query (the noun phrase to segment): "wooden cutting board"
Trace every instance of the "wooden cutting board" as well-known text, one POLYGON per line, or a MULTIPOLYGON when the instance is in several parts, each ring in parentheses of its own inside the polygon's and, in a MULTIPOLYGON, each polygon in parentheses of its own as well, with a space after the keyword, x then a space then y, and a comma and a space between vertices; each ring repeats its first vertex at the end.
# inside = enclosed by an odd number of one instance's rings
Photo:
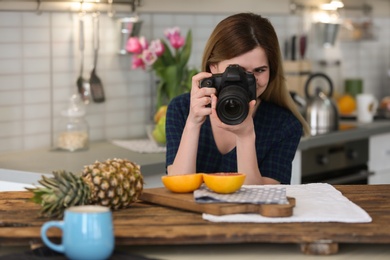
POLYGON ((156 188, 144 189, 142 195, 140 196, 140 200, 156 204, 195 212, 206 213, 214 215, 221 215, 243 213, 257 213, 267 217, 287 217, 292 216, 295 203, 295 198, 288 197, 289 204, 249 204, 227 203, 198 203, 194 200, 193 193, 174 193, 168 190, 164 187, 160 188, 156 188))

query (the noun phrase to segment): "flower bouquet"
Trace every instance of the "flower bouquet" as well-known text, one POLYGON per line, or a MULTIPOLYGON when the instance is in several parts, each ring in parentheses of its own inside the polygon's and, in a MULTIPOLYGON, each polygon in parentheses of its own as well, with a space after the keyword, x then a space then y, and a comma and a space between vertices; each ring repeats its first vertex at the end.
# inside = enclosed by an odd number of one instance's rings
POLYGON ((130 37, 127 43, 126 50, 133 54, 132 59, 132 69, 140 68, 154 71, 158 78, 156 112, 154 116, 154 126, 147 125, 147 131, 149 138, 161 145, 165 145, 166 140, 165 135, 165 122, 167 106, 171 99, 190 90, 192 85, 192 76, 199 72, 198 70, 189 68, 187 64, 190 57, 192 45, 192 34, 190 29, 185 39, 181 35, 180 29, 177 27, 165 29, 164 34, 169 43, 161 39, 154 40, 149 43, 143 36, 139 37, 130 37))
POLYGON ((144 69, 153 70, 159 79, 158 81, 157 94, 157 109, 164 105, 167 105, 171 99, 185 92, 190 91, 192 76, 199 72, 198 70, 189 68, 187 64, 190 57, 192 45, 192 35, 191 30, 189 30, 185 39, 181 36, 180 27, 175 27, 173 28, 169 28, 164 31, 164 34, 169 43, 162 39, 156 39, 148 43, 144 36, 138 37, 129 37, 126 48, 128 52, 133 54, 132 59, 132 69, 140 68, 144 69))

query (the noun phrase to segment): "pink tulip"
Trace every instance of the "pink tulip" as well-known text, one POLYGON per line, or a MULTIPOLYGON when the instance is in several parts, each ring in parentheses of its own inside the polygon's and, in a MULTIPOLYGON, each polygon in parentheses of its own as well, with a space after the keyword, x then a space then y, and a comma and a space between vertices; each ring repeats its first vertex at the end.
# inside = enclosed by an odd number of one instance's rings
POLYGON ((142 50, 148 49, 148 42, 144 36, 141 36, 139 39, 140 44, 142 48, 142 50))
POLYGON ((179 27, 175 27, 173 28, 169 28, 164 31, 165 36, 166 36, 173 48, 178 49, 184 45, 185 44, 185 40, 184 37, 181 36, 179 27))
MULTIPOLYGON (((142 68, 143 69, 150 69, 155 62, 163 55, 165 51, 171 52, 170 49, 166 50, 165 42, 159 39, 154 40, 149 43, 144 36, 139 37, 130 37, 127 42, 126 46, 126 50, 130 53, 132 53, 132 69, 142 68)), ((185 45, 185 38, 181 36, 180 29, 179 27, 172 27, 174 28, 169 28, 164 31, 165 36, 169 40, 169 44, 176 50, 175 54, 177 55, 181 51, 177 50, 185 45)))
POLYGON ((142 53, 143 48, 138 38, 136 37, 130 37, 127 42, 126 46, 126 50, 131 53, 139 54, 142 53))
POLYGON ((140 68, 145 69, 145 64, 142 58, 141 57, 143 56, 135 55, 132 58, 132 67, 130 68, 135 69, 140 68))
POLYGON ((164 46, 161 41, 162 40, 158 39, 153 41, 150 43, 149 49, 150 51, 155 53, 158 57, 162 55, 164 51, 165 51, 164 46))
POLYGON ((178 36, 174 36, 169 39, 170 43, 171 44, 173 48, 178 49, 184 45, 185 41, 184 37, 178 36))
POLYGON ((166 37, 166 38, 170 40, 170 38, 176 36, 180 36, 180 28, 178 27, 172 27, 174 28, 169 28, 165 29, 164 34, 166 37))
POLYGON ((154 65, 153 64, 157 59, 158 58, 155 52, 151 51, 149 49, 142 51, 142 59, 145 65, 146 64, 148 66, 154 65))

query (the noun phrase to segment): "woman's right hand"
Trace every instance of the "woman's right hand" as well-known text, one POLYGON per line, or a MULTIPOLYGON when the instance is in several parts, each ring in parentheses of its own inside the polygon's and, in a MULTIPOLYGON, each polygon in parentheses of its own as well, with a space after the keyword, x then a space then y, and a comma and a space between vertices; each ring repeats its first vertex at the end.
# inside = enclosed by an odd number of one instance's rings
POLYGON ((192 123, 195 125, 201 125, 205 121, 206 117, 211 114, 211 95, 216 93, 216 88, 210 88, 206 87, 200 88, 200 81, 205 78, 213 76, 212 74, 207 72, 200 72, 192 77, 192 86, 191 91, 190 110, 189 115, 186 121, 192 123))
POLYGON ((196 161, 199 141, 200 129, 207 116, 211 114, 211 95, 217 92, 215 88, 206 88, 208 87, 200 88, 199 86, 202 79, 213 76, 211 73, 201 72, 192 77, 192 86, 190 96, 190 108, 186 123, 182 133, 180 143, 173 163, 167 167, 168 175, 178 175, 196 172, 196 161))

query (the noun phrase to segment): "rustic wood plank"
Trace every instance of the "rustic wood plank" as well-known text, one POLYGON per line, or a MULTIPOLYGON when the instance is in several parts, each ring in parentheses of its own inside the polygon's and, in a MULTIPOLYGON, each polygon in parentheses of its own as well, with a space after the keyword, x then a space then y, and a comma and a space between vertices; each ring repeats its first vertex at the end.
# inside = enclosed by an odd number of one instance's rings
MULTIPOLYGON (((313 245, 319 241, 333 241, 330 243, 383 243, 390 244, 390 191, 390 185, 341 185, 336 187, 348 198, 367 211, 373 219, 373 223, 290 223, 266 224, 244 223, 214 223, 203 220, 201 214, 142 202, 135 203, 128 208, 113 212, 116 245, 159 245, 192 244, 233 243, 294 243, 307 246, 313 245)), ((31 194, 27 192, 1 192, 0 197, 0 246, 13 245, 27 245, 32 241, 40 243, 40 228, 43 223, 52 219, 38 217, 39 206, 30 201, 31 194)), ((50 230, 49 237, 60 240, 60 231, 50 230)), ((334 245, 330 244, 328 250, 331 250, 334 245)))

